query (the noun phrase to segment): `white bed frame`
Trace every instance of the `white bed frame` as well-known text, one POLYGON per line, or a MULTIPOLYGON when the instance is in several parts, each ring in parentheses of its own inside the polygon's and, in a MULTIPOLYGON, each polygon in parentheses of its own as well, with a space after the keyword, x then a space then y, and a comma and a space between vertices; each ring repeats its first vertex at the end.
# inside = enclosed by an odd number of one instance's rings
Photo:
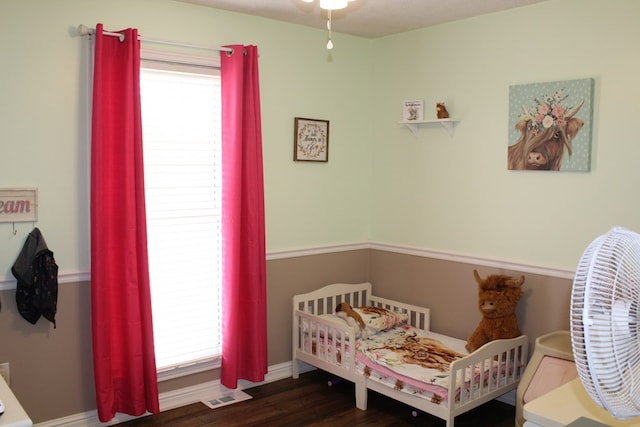
POLYGON ((349 343, 355 343, 349 348, 355 348, 356 333, 349 326, 331 321, 318 315, 333 313, 337 304, 344 301, 354 306, 375 306, 409 313, 409 324, 420 329, 429 330, 430 314, 429 309, 373 296, 370 283, 354 284, 337 284, 329 285, 309 293, 293 296, 293 378, 298 378, 300 373, 299 362, 303 362, 354 383, 357 409, 367 410, 367 393, 369 389, 445 420, 447 427, 453 427, 455 417, 516 388, 525 369, 527 359, 528 339, 525 335, 513 339, 492 341, 465 357, 451 363, 450 384, 448 388, 448 400, 436 404, 426 398, 400 391, 374 380, 369 379, 356 371, 355 351, 346 351, 349 343), (509 367, 499 371, 495 381, 483 372, 475 385, 459 381, 464 384, 458 398, 456 396, 456 378, 465 378, 465 370, 474 371, 474 367, 490 366, 495 360, 509 367), (340 339, 328 340, 315 340, 324 333, 340 339), (326 346, 321 352, 316 346, 326 346))

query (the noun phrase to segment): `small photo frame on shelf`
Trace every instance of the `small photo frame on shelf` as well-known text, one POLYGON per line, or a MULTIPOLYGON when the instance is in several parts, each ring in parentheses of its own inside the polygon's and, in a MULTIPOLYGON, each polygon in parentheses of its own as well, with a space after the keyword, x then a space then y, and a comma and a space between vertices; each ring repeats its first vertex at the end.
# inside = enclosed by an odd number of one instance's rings
POLYGON ((294 124, 294 161, 328 162, 329 136, 329 120, 323 120, 295 117, 294 124))
POLYGON ((422 121, 424 118, 424 104, 423 100, 403 100, 403 112, 402 121, 422 121))

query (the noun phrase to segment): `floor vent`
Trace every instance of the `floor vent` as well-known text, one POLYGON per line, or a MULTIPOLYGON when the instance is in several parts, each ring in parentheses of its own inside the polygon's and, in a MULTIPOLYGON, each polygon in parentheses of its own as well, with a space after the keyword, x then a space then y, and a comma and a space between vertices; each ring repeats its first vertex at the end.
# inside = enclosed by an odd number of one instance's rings
POLYGON ((247 400, 253 397, 244 392, 239 390, 226 390, 220 394, 220 395, 208 400, 202 402, 210 408, 213 409, 247 400))

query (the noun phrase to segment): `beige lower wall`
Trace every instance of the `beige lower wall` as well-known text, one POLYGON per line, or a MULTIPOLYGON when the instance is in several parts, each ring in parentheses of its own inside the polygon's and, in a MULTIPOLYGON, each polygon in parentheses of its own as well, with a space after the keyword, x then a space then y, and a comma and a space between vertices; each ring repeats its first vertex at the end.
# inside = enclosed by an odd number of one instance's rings
POLYGON ((34 422, 57 418, 83 412, 95 407, 93 384, 91 340, 90 287, 88 282, 59 285, 57 323, 56 329, 42 317, 34 326, 24 320, 17 311, 14 289, 0 292, 2 307, 0 314, 0 362, 10 362, 11 386, 14 393, 34 422))
MULTIPOLYGON (((473 268, 477 268, 482 276, 494 273, 521 275, 519 271, 505 271, 471 264, 377 250, 365 249, 324 254, 275 259, 267 261, 269 366, 291 361, 291 299, 294 294, 307 292, 323 285, 336 282, 354 283, 372 281, 376 295, 430 307, 432 311, 431 327, 435 331, 464 339, 472 332, 480 318, 476 305, 477 288, 472 275, 473 268)), ((10 362, 13 390, 35 423, 61 418, 95 409, 91 349, 90 285, 86 282, 60 285, 57 330, 42 318, 35 326, 22 319, 17 312, 12 290, 1 291, 0 330, 0 362, 10 362)), ((533 340, 540 335, 553 330, 568 328, 569 305, 571 281, 541 274, 525 274, 524 294, 517 311, 522 331, 533 340)), ((215 370, 160 383, 160 391, 165 392, 217 379, 220 372, 215 370)))

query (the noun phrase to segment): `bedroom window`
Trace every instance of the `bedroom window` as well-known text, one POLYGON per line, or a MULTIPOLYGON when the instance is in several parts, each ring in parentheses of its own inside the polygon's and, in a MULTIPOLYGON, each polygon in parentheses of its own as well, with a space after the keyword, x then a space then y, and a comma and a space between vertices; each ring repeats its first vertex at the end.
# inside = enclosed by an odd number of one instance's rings
POLYGON ((217 59, 163 53, 143 50, 140 81, 141 87, 142 115, 149 262, 156 360, 160 380, 172 378, 219 366, 221 351, 221 180, 220 80, 219 69, 212 61, 217 59))

